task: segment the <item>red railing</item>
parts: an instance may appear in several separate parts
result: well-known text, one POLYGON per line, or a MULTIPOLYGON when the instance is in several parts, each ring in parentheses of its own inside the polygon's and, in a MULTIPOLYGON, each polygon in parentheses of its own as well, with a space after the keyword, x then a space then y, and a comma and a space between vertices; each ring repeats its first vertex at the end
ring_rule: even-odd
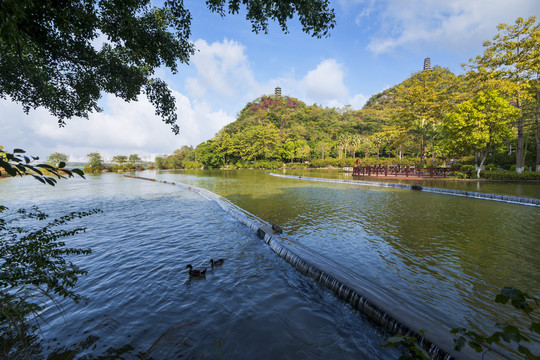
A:
POLYGON ((377 165, 375 166, 354 166, 352 174, 354 176, 382 176, 389 177, 387 176, 402 177, 427 177, 432 178, 439 177, 446 178, 447 174, 451 169, 450 168, 436 167, 418 168, 420 167, 400 166, 377 165))

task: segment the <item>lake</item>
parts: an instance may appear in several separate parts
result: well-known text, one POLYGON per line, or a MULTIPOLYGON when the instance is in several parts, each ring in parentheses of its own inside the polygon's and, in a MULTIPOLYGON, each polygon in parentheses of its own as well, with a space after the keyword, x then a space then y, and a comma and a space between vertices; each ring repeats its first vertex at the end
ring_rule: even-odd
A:
MULTIPOLYGON (((75 259, 89 274, 78 282, 77 291, 89 298, 87 305, 64 304, 64 318, 52 306, 42 314, 46 322, 42 327, 45 352, 60 354, 75 350, 80 358, 114 353, 129 357, 246 358, 340 358, 349 359, 398 358, 399 351, 380 347, 388 335, 376 327, 330 291, 297 271, 273 252, 253 232, 221 210, 216 204, 192 192, 170 185, 126 178, 119 174, 105 174, 62 181, 54 188, 44 186, 30 178, 0 180, 0 200, 11 209, 37 204, 48 213, 59 215, 69 212, 99 208, 105 212, 81 220, 88 231, 73 238, 68 245, 92 248, 93 254, 75 259), (189 280, 185 268, 189 262, 198 268, 208 265, 210 258, 226 258, 224 266, 209 271, 205 279, 189 280)), ((524 327, 528 320, 507 306, 494 303, 493 299, 503 286, 513 286, 538 297, 540 260, 540 212, 538 207, 394 189, 321 183, 273 177, 261 171, 181 171, 153 172, 145 171, 138 175, 194 185, 212 191, 267 222, 279 224, 288 237, 382 288, 393 296, 450 326, 476 326, 485 331, 493 331, 495 322, 509 320, 524 327)), ((471 187, 475 190, 511 195, 538 197, 539 185, 468 182, 445 182, 444 187, 471 187)), ((287 174, 334 178, 348 178, 338 170, 296 171, 287 174)))

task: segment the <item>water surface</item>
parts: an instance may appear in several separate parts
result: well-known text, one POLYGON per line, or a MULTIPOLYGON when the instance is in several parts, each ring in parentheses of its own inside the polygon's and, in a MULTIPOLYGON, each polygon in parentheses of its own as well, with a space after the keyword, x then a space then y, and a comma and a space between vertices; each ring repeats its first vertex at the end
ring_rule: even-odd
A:
POLYGON ((59 182, 55 188, 47 187, 30 178, 2 179, 0 183, 0 202, 12 209, 37 205, 46 212, 58 216, 68 212, 100 208, 103 212, 77 222, 87 227, 87 232, 67 240, 68 246, 92 248, 92 255, 75 258, 76 263, 90 272, 78 282, 76 290, 89 299, 86 305, 63 301, 63 317, 52 304, 43 314, 42 330, 44 355, 65 355, 73 351, 80 358, 96 358, 100 356, 165 359, 174 358, 287 359, 312 358, 368 359, 379 358, 397 358, 400 354, 394 349, 380 348, 386 336, 345 303, 337 299, 330 291, 302 275, 271 251, 252 231, 229 216, 214 203, 194 193, 169 185, 126 178, 115 173, 59 182), (207 273, 206 279, 190 279, 184 269, 188 262, 199 268, 207 266, 210 258, 226 258, 225 265, 207 273))
MULTIPOLYGON (((415 306, 449 326, 477 327, 488 333, 495 331, 495 323, 507 321, 525 328, 531 323, 529 319, 511 308, 494 302, 495 295, 505 286, 515 287, 538 297, 540 286, 540 211, 538 207, 396 189, 309 182, 295 179, 276 178, 257 171, 167 172, 155 174, 158 178, 189 183, 208 189, 226 197, 242 208, 271 223, 278 223, 291 239, 297 241, 391 292, 393 296, 415 306)), ((493 184, 488 187, 513 196, 524 189, 517 184, 493 184)), ((527 194, 537 194, 540 184, 526 184, 527 194)), ((320 177, 326 172, 297 171, 307 176, 320 177)), ((531 346, 540 352, 538 336, 531 346)), ((326 171, 328 177, 340 175, 326 171)))

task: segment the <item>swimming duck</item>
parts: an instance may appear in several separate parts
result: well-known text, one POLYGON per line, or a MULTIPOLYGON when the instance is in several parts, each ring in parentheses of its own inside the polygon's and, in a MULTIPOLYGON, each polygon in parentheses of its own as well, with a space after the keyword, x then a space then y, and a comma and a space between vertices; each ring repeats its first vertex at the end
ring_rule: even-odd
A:
POLYGON ((190 264, 189 263, 186 267, 186 269, 189 269, 188 272, 191 277, 201 277, 205 276, 206 272, 206 268, 205 268, 202 270, 193 269, 192 265, 190 264))
POLYGON ((219 259, 215 261, 212 259, 211 258, 210 263, 213 269, 214 266, 218 266, 223 265, 224 261, 224 259, 219 259))

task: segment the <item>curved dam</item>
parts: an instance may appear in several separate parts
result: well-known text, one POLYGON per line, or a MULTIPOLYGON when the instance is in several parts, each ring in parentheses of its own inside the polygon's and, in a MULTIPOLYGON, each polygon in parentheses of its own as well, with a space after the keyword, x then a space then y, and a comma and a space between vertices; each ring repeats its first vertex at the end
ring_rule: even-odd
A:
POLYGON ((413 185, 393 183, 340 179, 331 179, 289 175, 278 174, 266 172, 266 174, 277 177, 288 178, 309 181, 335 183, 363 186, 395 188, 441 194, 465 197, 479 199, 504 202, 518 204, 540 207, 540 199, 514 196, 502 195, 489 193, 468 191, 460 190, 429 187, 418 185, 413 185))
MULTIPOLYGON (((370 281, 359 277, 349 270, 302 245, 288 238, 286 234, 278 227, 271 224, 240 208, 221 196, 207 190, 191 185, 169 181, 164 181, 148 178, 125 175, 126 177, 154 181, 177 186, 197 193, 207 199, 213 201, 234 218, 251 229, 277 254, 301 272, 327 287, 342 299, 358 310, 372 322, 392 334, 399 334, 412 335, 418 338, 423 348, 430 353, 432 359, 505 359, 505 356, 492 350, 483 354, 474 352, 467 347, 458 352, 454 348, 454 339, 449 326, 420 311, 410 304, 406 303, 370 281), (426 330, 422 335, 418 330, 426 330)), ((319 179, 312 181, 347 182, 358 185, 357 181, 319 179)), ((411 185, 391 184, 387 187, 395 187, 411 189, 411 185)), ((299 178, 295 176, 274 175, 286 177, 299 178)), ((370 186, 375 186, 370 182, 365 182, 370 186)), ((300 177, 306 180, 313 179, 300 177)))

